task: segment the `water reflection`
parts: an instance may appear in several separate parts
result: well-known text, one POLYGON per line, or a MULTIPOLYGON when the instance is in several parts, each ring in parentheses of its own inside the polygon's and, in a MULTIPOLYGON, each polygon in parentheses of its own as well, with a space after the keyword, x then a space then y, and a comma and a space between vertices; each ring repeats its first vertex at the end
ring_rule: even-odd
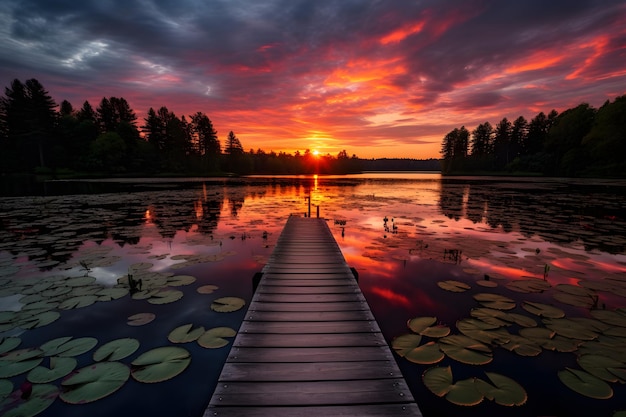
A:
MULTIPOLYGON (((582 278, 625 277, 626 271, 625 193, 623 183, 566 184, 558 180, 534 181, 479 179, 442 180, 437 176, 376 176, 255 178, 226 181, 195 181, 184 185, 142 184, 141 191, 114 193, 4 198, 0 200, 0 310, 20 310, 23 286, 4 291, 12 281, 85 275, 79 261, 89 259, 89 273, 100 287, 112 286, 136 264, 149 263, 151 272, 197 276, 197 283, 181 289, 185 297, 172 305, 156 306, 127 297, 72 311, 62 310, 59 322, 23 333, 23 346, 38 346, 42 341, 65 334, 98 336, 103 342, 120 337, 138 337, 146 348, 166 344, 168 332, 185 323, 238 328, 243 312, 233 316, 218 315, 208 308, 211 298, 196 291, 201 285, 216 285, 218 294, 252 299, 252 278, 264 265, 289 214, 307 214, 309 200, 313 211, 319 206, 349 265, 359 270, 359 282, 387 340, 406 332, 406 320, 424 314, 452 326, 477 306, 471 295, 484 290, 475 284, 487 275, 498 284, 497 291, 507 291, 505 283, 525 277, 543 278, 545 264, 551 266, 549 279, 553 287, 561 283, 576 284, 582 278), (143 329, 128 329, 127 316, 153 310, 158 314, 154 326, 143 329), (468 295, 458 297, 437 287, 438 280, 460 280, 473 285, 468 295), (189 262, 202 256, 202 263, 189 262)), ((125 387, 118 395, 78 410, 57 403, 43 415, 106 415, 131 401, 137 415, 159 415, 169 405, 172 416, 180 410, 164 393, 180 393, 191 415, 200 415, 213 389, 227 350, 212 353, 190 346, 194 359, 191 370, 165 385, 125 387), (135 399, 144 396, 151 399, 149 404, 135 399)), ((423 398, 425 415, 459 415, 459 409, 432 395, 421 383, 422 368, 417 369, 401 361, 417 397, 423 398)), ((547 371, 532 362, 521 367, 529 370, 525 384, 539 386, 531 396, 535 402, 550 400, 547 393, 560 384, 550 372, 549 388, 532 381, 547 371)), ((623 296, 601 292, 600 301, 610 309, 625 306, 623 296)), ((518 415, 574 415, 534 406, 518 415)), ((499 354, 494 369, 517 367, 507 352, 499 354)), ((482 408, 478 411, 463 410, 462 415, 499 415, 503 410, 482 408)), ((530 296, 533 300, 554 303, 549 292, 530 296)), ((552 371, 575 359, 555 357, 552 371)), ((585 316, 587 309, 564 306, 565 311, 585 316)), ((545 352, 539 361, 543 364, 552 353, 545 352)))

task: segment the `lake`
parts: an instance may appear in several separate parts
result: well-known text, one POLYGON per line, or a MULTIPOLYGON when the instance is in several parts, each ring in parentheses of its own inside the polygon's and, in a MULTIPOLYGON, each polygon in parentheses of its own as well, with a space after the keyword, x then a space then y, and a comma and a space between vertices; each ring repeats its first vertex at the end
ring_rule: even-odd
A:
POLYGON ((36 195, 0 197, 0 399, 0 414, 55 416, 107 416, 120 410, 135 415, 201 416, 212 394, 221 369, 253 293, 253 275, 262 269, 289 215, 321 211, 350 266, 358 270, 360 286, 425 416, 588 416, 624 416, 626 409, 626 181, 487 177, 444 177, 431 173, 370 173, 344 176, 299 176, 208 179, 202 178, 64 182, 48 182, 36 195), (441 374, 452 378, 442 386, 441 374))

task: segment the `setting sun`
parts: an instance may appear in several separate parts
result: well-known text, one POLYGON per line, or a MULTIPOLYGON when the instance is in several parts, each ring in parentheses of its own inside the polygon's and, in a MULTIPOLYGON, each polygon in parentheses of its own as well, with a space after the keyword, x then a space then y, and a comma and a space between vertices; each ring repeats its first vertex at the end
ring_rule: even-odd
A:
POLYGON ((320 154, 321 153, 317 150, 313 150, 312 153, 313 156, 318 157, 320 154))

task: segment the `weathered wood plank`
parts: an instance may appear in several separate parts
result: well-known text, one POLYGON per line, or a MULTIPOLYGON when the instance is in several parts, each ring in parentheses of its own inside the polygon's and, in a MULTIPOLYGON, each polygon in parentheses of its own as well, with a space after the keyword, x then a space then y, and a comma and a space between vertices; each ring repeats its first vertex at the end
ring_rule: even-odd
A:
POLYGON ((243 332, 251 334, 254 333, 294 334, 299 334, 306 333, 310 334, 321 333, 351 333, 378 332, 379 330, 375 321, 358 320, 360 321, 338 321, 306 322, 285 321, 277 322, 255 321, 247 321, 244 328, 242 327, 243 332))
POLYGON ((275 362, 296 362, 300 363, 315 362, 330 362, 371 361, 394 360, 389 350, 386 346, 365 347, 361 346, 341 347, 329 347, 279 348, 275 347, 271 348, 249 347, 238 346, 232 348, 229 358, 229 362, 249 362, 253 360, 260 363, 275 362))
POLYGON ((282 294, 305 295, 312 295, 316 294, 320 295, 327 294, 350 294, 359 293, 360 291, 356 285, 332 286, 272 286, 265 283, 258 286, 256 292, 264 294, 282 294))
POLYGON ((278 278, 274 276, 272 277, 264 277, 262 285, 266 287, 272 286, 285 287, 349 287, 353 288, 357 286, 356 281, 347 279, 345 276, 340 278, 327 278, 322 280, 318 279, 296 279, 284 277, 285 278, 278 278))
POLYGON ((421 415, 419 410, 416 404, 405 403, 401 404, 352 405, 340 406, 329 406, 293 407, 226 407, 212 406, 208 408, 203 417, 301 417, 323 416, 326 417, 345 417, 349 416, 370 417, 411 416, 416 416, 421 415))
POLYGON ((343 381, 311 381, 267 382, 263 383, 247 382, 236 382, 218 383, 210 405, 255 406, 262 404, 267 406, 278 405, 306 406, 310 405, 369 404, 400 403, 412 402, 412 396, 402 378, 394 379, 355 380, 343 381))
MULTIPOLYGON (((373 316, 369 310, 364 308, 360 310, 336 311, 255 311, 249 311, 246 315, 246 321, 242 324, 245 325, 248 321, 271 322, 313 322, 346 321, 352 321, 373 320, 373 316)), ((309 303, 314 307, 319 307, 312 303, 309 303)))
POLYGON ((234 342, 234 346, 263 347, 336 347, 359 346, 384 346, 386 344, 379 333, 358 333, 336 334, 283 334, 279 335, 271 334, 253 334, 239 333, 234 342))
POLYGON ((220 382, 243 382, 266 381, 274 382, 297 381, 337 381, 361 379, 373 379, 396 378, 400 375, 394 375, 396 368, 390 361, 364 361, 362 362, 339 362, 297 363, 227 363, 224 367, 220 378, 220 382))
POLYGON ((273 302, 278 303, 282 302, 307 303, 327 303, 348 302, 356 300, 364 300, 364 299, 361 293, 340 294, 277 294, 259 293, 256 300, 260 302, 273 302))
POLYGON ((369 306, 362 301, 330 303, 326 303, 322 306, 314 303, 281 303, 257 301, 249 307, 248 312, 321 312, 328 313, 344 311, 369 311, 369 306))

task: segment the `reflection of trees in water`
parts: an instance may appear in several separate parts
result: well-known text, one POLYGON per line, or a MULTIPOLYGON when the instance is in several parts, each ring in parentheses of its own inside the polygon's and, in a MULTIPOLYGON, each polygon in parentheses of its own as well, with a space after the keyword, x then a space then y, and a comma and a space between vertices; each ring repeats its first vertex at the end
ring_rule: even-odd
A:
POLYGON ((460 180, 443 180, 439 203, 442 213, 449 218, 457 221, 466 218, 476 224, 484 223, 493 228, 501 227, 505 232, 518 231, 528 237, 538 235, 547 241, 569 243, 581 240, 587 250, 598 249, 611 253, 620 253, 626 249, 626 220, 623 209, 626 205, 626 197, 622 189, 581 185, 568 185, 560 183, 547 183, 480 181, 465 182, 460 180))

